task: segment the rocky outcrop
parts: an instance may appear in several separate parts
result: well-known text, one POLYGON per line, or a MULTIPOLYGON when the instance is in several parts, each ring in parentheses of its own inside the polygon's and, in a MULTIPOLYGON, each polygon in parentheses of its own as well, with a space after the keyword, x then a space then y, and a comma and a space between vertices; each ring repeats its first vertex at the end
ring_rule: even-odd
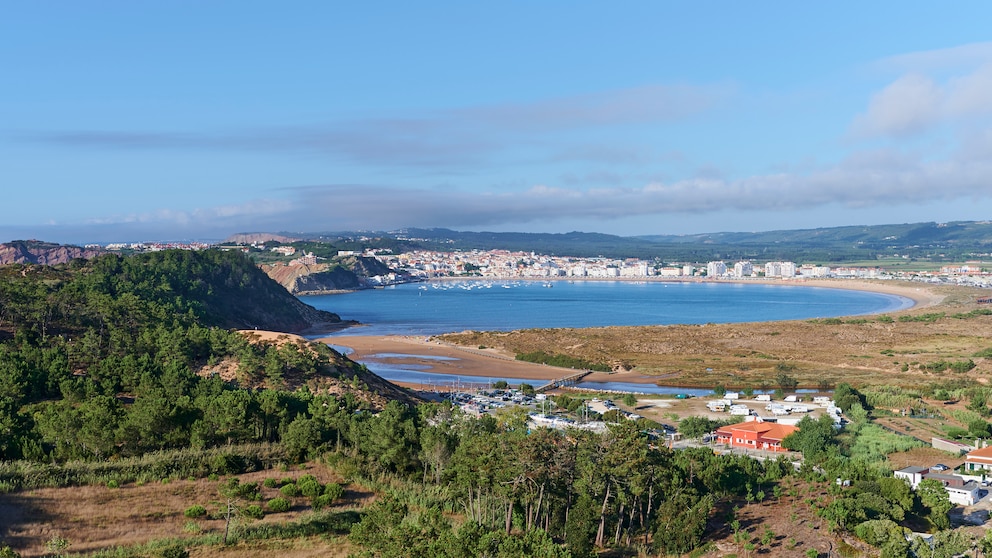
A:
POLYGON ((63 245, 35 240, 19 240, 0 245, 0 266, 15 263, 28 264, 54 265, 68 262, 76 258, 90 259, 106 252, 101 249, 82 248, 70 245, 63 245))
POLYGON ((339 263, 356 274, 361 277, 371 277, 387 275, 395 271, 376 259, 371 257, 355 256, 348 256, 340 259, 339 263))
POLYGON ((327 264, 299 265, 274 264, 259 266, 267 275, 279 283, 294 295, 317 294, 362 288, 362 282, 356 274, 340 266, 327 264))

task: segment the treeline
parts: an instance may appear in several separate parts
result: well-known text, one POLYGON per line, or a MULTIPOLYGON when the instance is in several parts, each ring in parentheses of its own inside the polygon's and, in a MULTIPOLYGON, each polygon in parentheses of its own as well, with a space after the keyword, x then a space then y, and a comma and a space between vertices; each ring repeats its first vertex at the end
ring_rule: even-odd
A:
MULTIPOLYGON (((667 554, 683 554, 700 545, 707 533, 707 523, 718 509, 728 510, 731 504, 769 495, 776 481, 793 470, 790 463, 776 460, 764 464, 744 456, 718 456, 706 447, 674 452, 656 445, 631 421, 615 425, 605 434, 544 429, 527 431, 526 415, 510 413, 468 420, 447 405, 422 405, 415 410, 391 403, 383 413, 350 430, 334 458, 336 467, 369 478, 386 479, 388 497, 371 506, 350 536, 373 556, 590 556, 596 548, 641 548, 667 554), (454 514, 466 518, 458 527, 448 518, 454 514)), ((330 440, 324 443, 328 450, 336 445, 330 440)))

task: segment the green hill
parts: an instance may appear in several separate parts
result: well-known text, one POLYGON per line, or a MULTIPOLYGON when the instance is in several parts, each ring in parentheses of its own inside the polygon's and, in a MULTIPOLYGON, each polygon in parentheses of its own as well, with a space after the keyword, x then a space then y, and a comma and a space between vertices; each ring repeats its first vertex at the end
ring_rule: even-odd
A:
POLYGON ((292 420, 307 408, 316 393, 333 393, 349 398, 343 403, 332 402, 335 409, 382 408, 389 399, 410 400, 407 394, 322 344, 288 337, 275 341, 255 340, 234 330, 248 328, 288 331, 340 323, 338 316, 306 306, 267 276, 240 252, 170 250, 130 256, 107 254, 90 260, 76 259, 58 266, 15 264, 0 267, 0 460, 19 458, 42 460, 80 459, 135 455, 154 450, 214 446, 222 443, 279 442, 292 420))

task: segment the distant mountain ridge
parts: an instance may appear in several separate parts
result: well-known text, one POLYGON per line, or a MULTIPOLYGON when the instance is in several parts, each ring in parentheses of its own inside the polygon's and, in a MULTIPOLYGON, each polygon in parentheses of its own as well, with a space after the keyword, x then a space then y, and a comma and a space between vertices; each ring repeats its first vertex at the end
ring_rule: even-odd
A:
POLYGON ((715 242, 725 244, 817 243, 847 245, 870 245, 877 248, 918 246, 922 245, 965 246, 975 247, 992 246, 992 221, 971 221, 942 223, 933 222, 906 224, 834 227, 828 228, 766 231, 762 232, 726 232, 685 235, 652 235, 636 237, 654 242, 670 244, 715 242))
POLYGON ((897 254, 940 261, 966 258, 992 252, 992 221, 960 221, 943 223, 932 222, 903 224, 852 226, 756 232, 722 232, 685 235, 652 235, 625 237, 596 233, 571 232, 562 234, 532 233, 459 232, 446 229, 408 229, 390 234, 433 249, 505 249, 515 251, 527 251, 564 256, 657 259, 699 262, 720 259, 796 260, 832 262, 873 259, 879 256, 897 254))
MULTIPOLYGON (((472 232, 438 228, 429 229, 415 228, 386 232, 247 233, 232 235, 227 241, 241 243, 274 241, 284 243, 304 238, 314 245, 358 252, 368 248, 388 249, 393 253, 417 249, 442 251, 465 250, 504 250, 576 257, 637 258, 649 260, 696 262, 745 259, 762 261, 783 260, 831 263, 871 260, 879 257, 895 255, 938 261, 957 261, 989 255, 992 251, 992 221, 957 221, 855 226, 752 232, 721 232, 679 235, 647 235, 628 237, 599 233, 574 232, 562 233, 472 232)), ((103 251, 31 240, 0 244, 0 264, 17 263, 58 264, 77 258, 91 258, 103 251)), ((338 285, 343 277, 336 277, 326 285, 338 285)))

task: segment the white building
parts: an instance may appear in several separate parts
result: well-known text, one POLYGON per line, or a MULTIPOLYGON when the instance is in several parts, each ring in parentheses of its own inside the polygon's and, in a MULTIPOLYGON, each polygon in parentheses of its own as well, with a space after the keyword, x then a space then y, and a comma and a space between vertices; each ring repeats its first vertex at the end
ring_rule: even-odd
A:
POLYGON ((774 277, 791 278, 796 276, 796 266, 794 262, 767 262, 764 267, 766 277, 774 277))
POLYGON ((799 270, 799 275, 803 277, 823 278, 824 277, 829 277, 831 270, 829 266, 823 266, 803 265, 799 270))
POLYGON ((741 261, 734 264, 734 275, 737 277, 748 277, 752 276, 753 272, 753 266, 751 262, 747 261, 741 261))
POLYGON ((904 479, 915 491, 923 479, 933 479, 941 482, 948 494, 950 502, 958 505, 967 506, 974 505, 979 499, 980 486, 978 482, 955 475, 942 474, 938 472, 932 472, 930 468, 924 467, 908 467, 894 472, 894 477, 904 479))
POLYGON ((727 269, 726 264, 722 261, 712 261, 707 263, 707 277, 722 277, 727 275, 727 269))

